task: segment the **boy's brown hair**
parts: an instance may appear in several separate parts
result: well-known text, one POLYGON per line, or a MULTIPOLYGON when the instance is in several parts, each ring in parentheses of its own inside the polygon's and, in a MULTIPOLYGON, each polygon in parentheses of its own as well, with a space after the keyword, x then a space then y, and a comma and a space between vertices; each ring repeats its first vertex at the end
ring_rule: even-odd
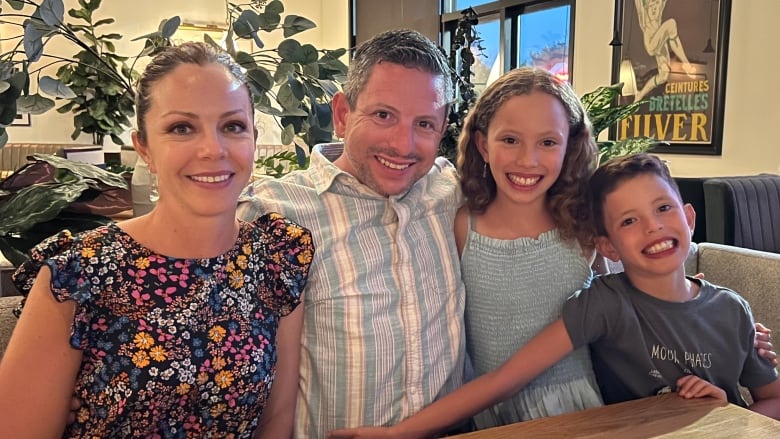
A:
POLYGON ((589 181, 591 222, 595 236, 607 236, 604 217, 604 205, 607 196, 613 192, 619 184, 627 180, 641 175, 650 174, 656 175, 668 184, 674 191, 678 198, 682 201, 678 186, 671 176, 668 168, 664 162, 656 156, 646 153, 640 153, 631 155, 614 158, 603 164, 594 172, 589 181))

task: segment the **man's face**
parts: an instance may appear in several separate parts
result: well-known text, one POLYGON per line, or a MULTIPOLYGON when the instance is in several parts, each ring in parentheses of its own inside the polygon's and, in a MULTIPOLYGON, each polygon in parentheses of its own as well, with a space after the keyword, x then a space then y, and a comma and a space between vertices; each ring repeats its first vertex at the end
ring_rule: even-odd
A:
POLYGON ((405 192, 431 169, 436 156, 445 125, 448 97, 444 95, 443 77, 392 63, 381 63, 374 66, 363 90, 359 93, 354 110, 350 109, 345 96, 340 93, 333 97, 334 123, 336 134, 344 139, 344 153, 334 162, 340 169, 353 175, 361 182, 383 196, 397 195, 405 192))

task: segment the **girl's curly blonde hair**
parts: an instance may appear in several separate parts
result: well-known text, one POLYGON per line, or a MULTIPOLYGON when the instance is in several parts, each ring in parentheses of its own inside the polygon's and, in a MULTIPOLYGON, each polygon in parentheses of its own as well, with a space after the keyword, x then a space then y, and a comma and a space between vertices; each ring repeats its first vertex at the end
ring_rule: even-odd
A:
POLYGON ((547 71, 535 68, 523 67, 508 72, 487 87, 470 110, 459 138, 457 164, 461 177, 461 185, 469 210, 478 213, 483 212, 496 196, 496 183, 491 174, 483 178, 484 161, 476 146, 476 132, 486 136, 491 121, 499 108, 512 97, 538 91, 554 96, 561 102, 569 117, 569 137, 560 175, 546 194, 547 206, 563 239, 576 240, 584 248, 593 248, 593 234, 589 222, 587 195, 588 180, 596 165, 597 147, 593 138, 591 124, 582 103, 568 84, 560 80, 547 71))

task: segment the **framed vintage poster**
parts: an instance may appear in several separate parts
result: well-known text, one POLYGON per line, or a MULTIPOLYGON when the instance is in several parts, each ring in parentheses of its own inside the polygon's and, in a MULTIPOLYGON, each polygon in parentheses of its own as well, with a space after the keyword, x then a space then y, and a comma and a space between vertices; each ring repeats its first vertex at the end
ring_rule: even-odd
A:
POLYGON ((616 28, 620 33, 620 45, 615 45, 613 55, 613 82, 624 82, 621 104, 645 100, 635 114, 621 121, 615 129, 615 139, 644 136, 656 138, 668 143, 654 147, 653 151, 663 153, 704 154, 721 155, 729 26, 732 0, 616 0, 616 28))

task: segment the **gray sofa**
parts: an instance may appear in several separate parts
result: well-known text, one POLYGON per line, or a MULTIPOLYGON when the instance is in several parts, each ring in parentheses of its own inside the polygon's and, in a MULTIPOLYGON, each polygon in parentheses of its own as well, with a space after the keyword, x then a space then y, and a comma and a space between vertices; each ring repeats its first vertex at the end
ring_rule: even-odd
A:
MULTIPOLYGON (((710 282, 731 288, 743 295, 751 304, 756 319, 780 334, 780 254, 740 248, 726 245, 707 243, 701 243, 686 265, 688 273, 702 272, 710 282)), ((0 297, 0 356, 1 358, 16 321, 12 311, 20 299, 19 295, 10 297, 0 297)), ((780 351, 780 343, 775 348, 780 351)))

